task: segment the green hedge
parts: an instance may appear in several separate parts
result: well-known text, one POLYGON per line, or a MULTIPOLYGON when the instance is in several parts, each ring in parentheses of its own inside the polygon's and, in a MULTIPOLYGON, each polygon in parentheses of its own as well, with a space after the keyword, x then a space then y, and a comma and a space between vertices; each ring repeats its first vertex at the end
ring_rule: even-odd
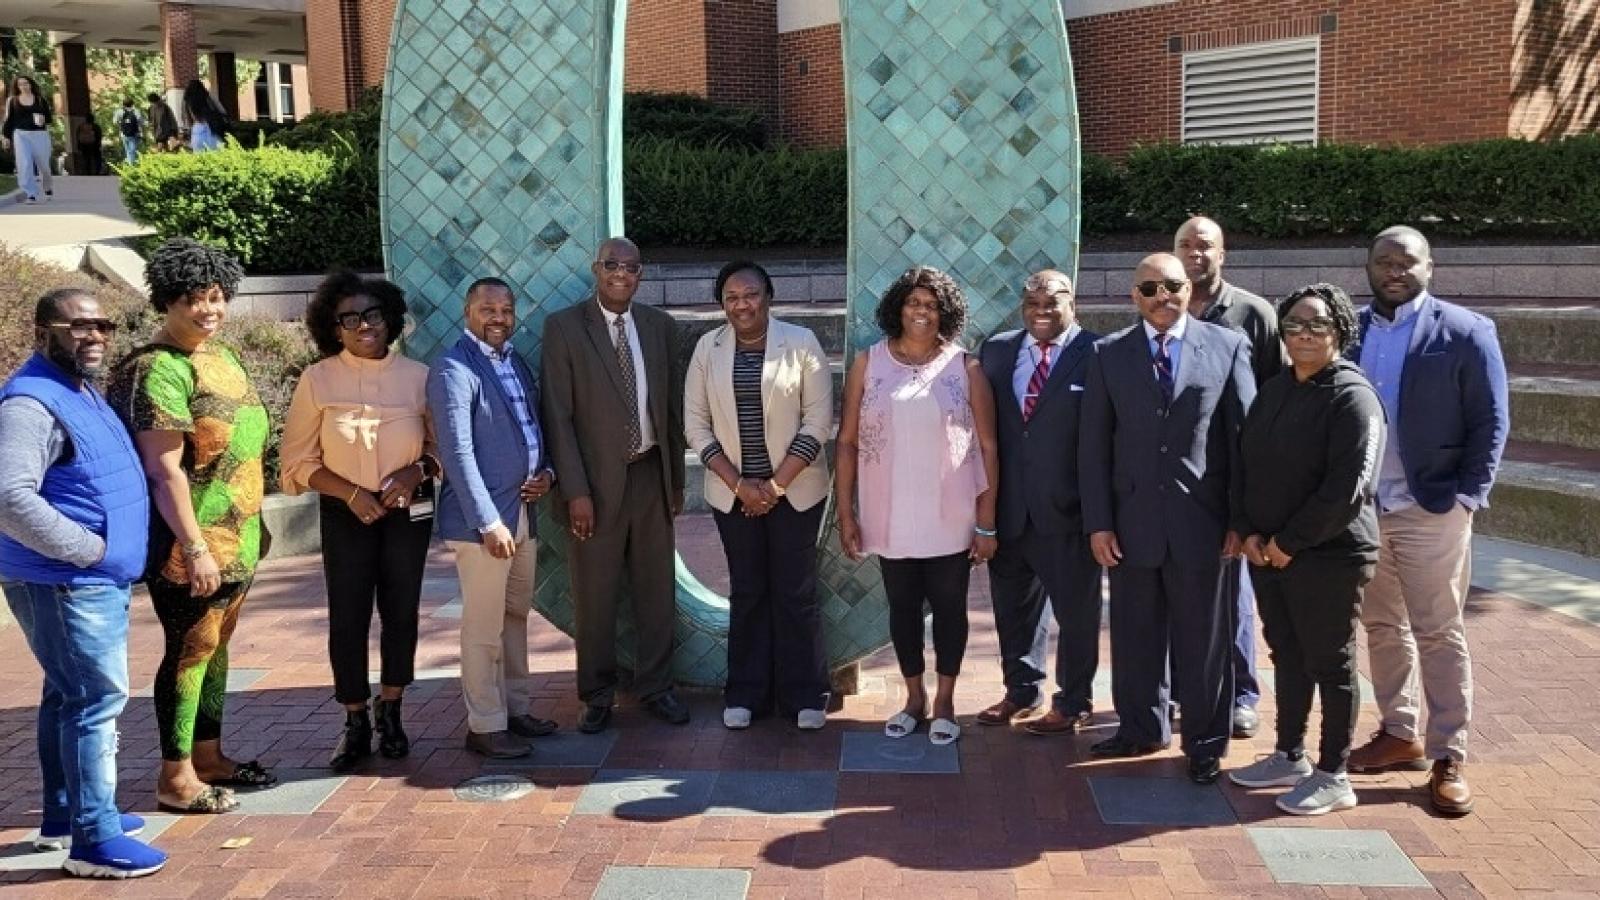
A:
POLYGON ((1332 144, 1311 147, 1164 145, 1135 149, 1116 173, 1126 198, 1130 227, 1169 231, 1194 212, 1210 215, 1231 231, 1265 237, 1372 233, 1396 222, 1414 223, 1431 234, 1459 236, 1536 234, 1574 238, 1600 238, 1600 135, 1587 135, 1548 143, 1506 139, 1417 148, 1393 148, 1332 144))
POLYGON ((763 115, 755 110, 717 103, 694 95, 635 92, 624 96, 624 131, 628 139, 653 138, 672 140, 696 146, 718 146, 763 149, 768 146, 767 126, 763 115))
POLYGON ((635 240, 648 245, 714 245, 755 247, 786 244, 835 245, 844 242, 847 218, 846 161, 844 150, 799 151, 782 147, 761 151, 722 147, 696 147, 679 142, 652 138, 629 139, 624 149, 624 191, 628 232, 635 240))
POLYGON ((121 193, 133 219, 154 228, 161 237, 184 235, 232 251, 254 272, 322 271, 335 266, 372 267, 381 264, 376 155, 336 142, 332 151, 298 151, 272 145, 247 149, 231 141, 227 148, 207 153, 147 154, 136 165, 122 169, 121 193))

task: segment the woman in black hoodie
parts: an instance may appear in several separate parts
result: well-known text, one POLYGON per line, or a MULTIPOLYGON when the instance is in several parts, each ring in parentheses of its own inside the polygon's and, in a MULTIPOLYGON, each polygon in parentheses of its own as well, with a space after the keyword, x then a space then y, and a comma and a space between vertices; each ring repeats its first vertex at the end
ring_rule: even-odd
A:
POLYGON ((1356 659, 1356 637, 1363 588, 1372 578, 1379 547, 1374 495, 1384 436, 1384 413, 1377 394, 1356 365, 1341 357, 1358 332, 1356 314, 1349 296, 1337 286, 1316 283, 1293 292, 1278 304, 1279 325, 1292 366, 1263 384, 1246 418, 1241 439, 1242 477, 1234 480, 1234 530, 1243 536, 1266 638, 1276 667, 1277 752, 1229 775, 1234 782, 1248 787, 1293 786, 1276 804, 1291 814, 1316 815, 1357 805, 1345 771, 1359 707, 1356 659), (1315 769, 1305 755, 1303 745, 1314 690, 1322 697, 1321 740, 1315 769))

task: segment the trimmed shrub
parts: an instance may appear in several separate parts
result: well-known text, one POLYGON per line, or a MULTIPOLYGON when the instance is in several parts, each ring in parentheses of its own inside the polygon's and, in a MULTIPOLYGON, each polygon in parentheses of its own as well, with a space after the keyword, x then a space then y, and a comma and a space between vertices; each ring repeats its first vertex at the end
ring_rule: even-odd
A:
POLYGON ((1126 174, 1105 157, 1086 152, 1082 154, 1080 190, 1081 201, 1080 216, 1080 232, 1090 235, 1102 235, 1128 230, 1130 201, 1126 174))
POLYGON ((231 141, 226 148, 208 153, 149 154, 122 171, 121 192, 125 204, 136 221, 153 227, 161 238, 187 236, 234 252, 252 272, 319 271, 338 266, 372 267, 381 261, 376 157, 336 138, 332 151, 298 151, 276 146, 246 149, 231 141))
POLYGON ((763 115, 756 110, 718 103, 689 94, 665 94, 638 92, 626 94, 624 98, 624 132, 628 141, 643 138, 670 140, 701 147, 719 146, 752 149, 765 149, 768 145, 767 125, 763 115))
POLYGON ((363 89, 353 109, 344 112, 314 111, 289 128, 278 130, 269 136, 268 143, 297 150, 334 150, 344 143, 354 144, 360 152, 376 154, 378 150, 381 120, 382 90, 379 86, 363 89))
POLYGON ((627 142, 624 154, 624 193, 629 235, 641 243, 659 245, 765 246, 783 244, 825 245, 843 243, 847 224, 846 156, 843 150, 800 151, 782 147, 759 151, 722 146, 698 147, 678 141, 638 137, 627 142))

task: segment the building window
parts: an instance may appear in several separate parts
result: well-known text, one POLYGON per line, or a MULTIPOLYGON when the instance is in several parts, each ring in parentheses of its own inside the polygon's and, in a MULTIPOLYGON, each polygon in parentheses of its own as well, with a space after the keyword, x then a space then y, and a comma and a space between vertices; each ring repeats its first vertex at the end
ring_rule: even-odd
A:
POLYGON ((1317 139, 1318 82, 1321 38, 1313 37, 1185 53, 1183 58, 1182 137, 1184 143, 1221 143, 1230 144, 1275 142, 1313 145, 1317 139))
POLYGON ((253 91, 257 121, 272 121, 271 94, 267 71, 268 63, 263 63, 258 66, 257 76, 253 84, 253 91))
POLYGON ((285 63, 277 63, 278 74, 277 85, 279 100, 279 121, 290 123, 296 121, 296 114, 292 65, 285 63))

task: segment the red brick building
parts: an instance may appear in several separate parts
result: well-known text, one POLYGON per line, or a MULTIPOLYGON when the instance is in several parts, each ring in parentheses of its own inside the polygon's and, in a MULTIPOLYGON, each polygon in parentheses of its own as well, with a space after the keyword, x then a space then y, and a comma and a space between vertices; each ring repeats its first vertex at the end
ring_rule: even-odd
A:
MULTIPOLYGON (((1423 144, 1508 136, 1547 138, 1600 128, 1600 0, 1065 0, 1085 144, 1093 151, 1117 155, 1137 143, 1207 140, 1284 140, 1423 144)), ((838 0, 632 0, 627 29, 626 87, 630 90, 683 91, 765 110, 784 139, 801 146, 839 146, 845 136, 838 0)), ((304 0, 312 102, 319 108, 342 108, 364 86, 381 81, 394 0, 304 0)))

